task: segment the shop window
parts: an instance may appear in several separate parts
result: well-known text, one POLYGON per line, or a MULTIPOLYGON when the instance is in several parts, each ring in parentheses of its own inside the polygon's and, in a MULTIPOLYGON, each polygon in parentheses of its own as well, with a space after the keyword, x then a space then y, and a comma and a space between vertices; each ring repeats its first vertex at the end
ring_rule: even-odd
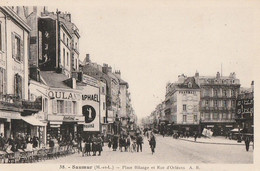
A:
POLYGON ((187 116, 185 115, 183 115, 183 122, 187 122, 187 116))
POLYGON ((64 101, 62 100, 57 100, 57 113, 64 113, 64 101))
POLYGON ((14 87, 14 93, 17 98, 20 99, 22 98, 22 78, 19 74, 15 74, 15 79, 14 77, 15 82, 14 87))

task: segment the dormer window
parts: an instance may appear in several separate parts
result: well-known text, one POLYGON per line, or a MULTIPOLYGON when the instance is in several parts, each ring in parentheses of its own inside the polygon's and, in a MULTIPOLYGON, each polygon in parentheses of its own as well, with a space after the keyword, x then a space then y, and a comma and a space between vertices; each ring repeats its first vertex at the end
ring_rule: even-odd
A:
POLYGON ((192 88, 192 83, 190 81, 188 84, 188 88, 192 88))

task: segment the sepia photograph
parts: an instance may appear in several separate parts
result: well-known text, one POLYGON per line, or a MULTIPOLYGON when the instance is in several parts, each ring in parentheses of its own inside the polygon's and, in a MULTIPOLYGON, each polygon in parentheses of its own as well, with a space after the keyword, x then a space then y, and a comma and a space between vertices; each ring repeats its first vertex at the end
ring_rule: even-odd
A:
POLYGON ((258 123, 254 115, 255 111, 254 91, 257 90, 259 76, 260 32, 260 2, 243 0, 217 1, 201 0, 197 1, 181 0, 171 1, 165 0, 101 1, 82 0, 50 1, 7 1, 0 2, 0 170, 140 170, 257 170, 257 152, 254 145, 257 141, 258 123))

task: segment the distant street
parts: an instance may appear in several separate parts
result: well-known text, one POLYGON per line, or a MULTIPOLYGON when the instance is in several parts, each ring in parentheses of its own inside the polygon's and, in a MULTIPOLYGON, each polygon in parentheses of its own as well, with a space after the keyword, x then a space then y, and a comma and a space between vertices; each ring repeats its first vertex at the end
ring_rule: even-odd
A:
POLYGON ((223 163, 230 164, 234 164, 253 163, 253 151, 251 146, 249 152, 246 152, 244 145, 231 145, 209 144, 203 144, 174 139, 171 137, 163 137, 159 135, 155 138, 157 138, 157 144, 155 153, 153 156, 151 153, 148 142, 146 138, 144 138, 144 143, 143 152, 141 153, 133 152, 135 153, 125 152, 113 151, 106 146, 103 149, 102 156, 88 156, 82 157, 81 154, 76 154, 70 155, 66 157, 62 157, 57 159, 48 160, 41 163, 68 163, 92 163, 103 164, 107 163, 112 164, 145 164, 152 163, 156 164, 179 163, 195 163, 199 164, 208 163, 213 163, 219 164, 223 163))

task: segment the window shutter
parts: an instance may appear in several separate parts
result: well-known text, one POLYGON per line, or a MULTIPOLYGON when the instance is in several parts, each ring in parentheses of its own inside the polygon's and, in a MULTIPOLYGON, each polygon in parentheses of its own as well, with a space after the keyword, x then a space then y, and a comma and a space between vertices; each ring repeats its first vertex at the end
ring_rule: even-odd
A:
POLYGON ((12 31, 12 57, 15 58, 15 35, 12 31))
POLYGON ((20 40, 20 58, 22 62, 24 59, 24 45, 23 41, 25 40, 20 40))
POLYGON ((18 93, 19 99, 22 99, 22 77, 20 76, 19 75, 17 80, 18 80, 17 86, 18 84, 18 93))
POLYGON ((56 100, 52 100, 52 105, 53 103, 52 110, 53 108, 53 113, 57 113, 57 101, 56 100))

